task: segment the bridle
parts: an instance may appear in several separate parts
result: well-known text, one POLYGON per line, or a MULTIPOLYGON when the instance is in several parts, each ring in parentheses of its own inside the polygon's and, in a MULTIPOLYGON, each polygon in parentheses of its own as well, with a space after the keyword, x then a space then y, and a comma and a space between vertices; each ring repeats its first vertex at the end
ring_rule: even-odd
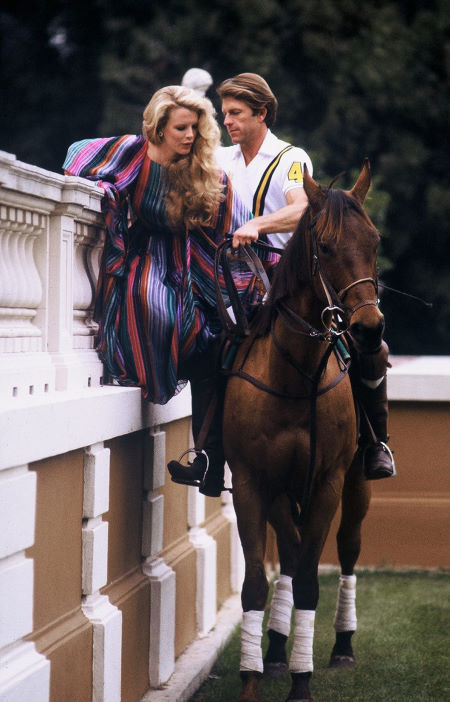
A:
POLYGON ((327 278, 322 267, 319 254, 319 250, 315 228, 318 219, 324 214, 324 210, 320 210, 312 219, 309 225, 310 239, 310 251, 311 269, 310 273, 311 281, 318 276, 328 304, 322 311, 321 316, 322 323, 325 327, 324 316, 326 312, 331 312, 335 329, 332 334, 341 333, 345 333, 350 325, 351 318, 356 311, 366 306, 374 306, 378 308, 379 304, 378 293, 378 279, 374 279, 370 277, 361 278, 351 282, 345 287, 337 292, 327 278), (365 299, 353 306, 345 304, 345 298, 348 292, 359 285, 368 283, 373 286, 375 293, 375 299, 365 299), (344 320, 346 320, 347 326, 342 327, 344 320))
MULTIPOLYGON (((378 294, 378 280, 370 277, 360 278, 352 282, 337 292, 328 279, 322 267, 318 250, 317 239, 314 229, 316 223, 322 212, 319 212, 310 223, 310 243, 311 251, 310 256, 311 264, 310 275, 311 283, 316 276, 320 282, 321 287, 328 304, 321 310, 321 320, 324 330, 319 330, 310 324, 283 301, 276 303, 276 307, 278 315, 291 332, 306 335, 321 341, 326 341, 333 344, 337 338, 347 332, 353 315, 356 311, 366 306, 374 306, 378 308, 379 303, 378 294), (346 304, 345 299, 348 292, 360 284, 372 284, 376 295, 375 299, 365 299, 353 306, 346 304), (331 313, 332 323, 327 325, 325 318, 326 313, 331 313)), ((258 245, 268 246, 261 241, 258 245)))

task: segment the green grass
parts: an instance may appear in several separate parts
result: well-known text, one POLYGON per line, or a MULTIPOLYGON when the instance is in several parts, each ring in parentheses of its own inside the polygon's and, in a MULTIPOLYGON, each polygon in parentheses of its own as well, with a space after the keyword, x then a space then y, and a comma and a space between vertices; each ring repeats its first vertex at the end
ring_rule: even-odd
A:
MULTIPOLYGON (((353 639, 356 667, 349 670, 331 670, 327 667, 334 639, 333 621, 337 590, 337 573, 320 575, 320 599, 317 611, 314 647, 314 672, 310 688, 315 702, 443 702, 450 700, 449 647, 450 574, 443 572, 419 572, 371 571, 359 570, 357 574, 357 605, 358 627, 353 639)), ((189 702, 236 702, 240 690, 239 669, 240 647, 240 630, 238 629, 217 662, 209 678, 189 702)), ((285 702, 290 686, 290 675, 273 680, 262 680, 259 688, 262 702, 285 702)), ((263 639, 263 653, 267 646, 266 635, 263 639)))

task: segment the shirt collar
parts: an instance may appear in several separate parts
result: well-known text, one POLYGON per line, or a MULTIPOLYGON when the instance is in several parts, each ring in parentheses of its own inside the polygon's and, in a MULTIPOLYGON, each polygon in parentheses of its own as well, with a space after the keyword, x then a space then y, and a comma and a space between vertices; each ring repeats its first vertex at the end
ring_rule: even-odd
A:
POLYGON ((277 137, 272 133, 270 129, 268 129, 267 133, 263 142, 259 150, 259 153, 263 153, 269 155, 277 155, 280 149, 279 145, 279 141, 277 137))
MULTIPOLYGON (((279 142, 278 138, 268 129, 265 137, 257 154, 263 154, 276 156, 280 152, 279 142)), ((236 159, 240 158, 242 155, 241 145, 237 143, 233 158, 236 159)))

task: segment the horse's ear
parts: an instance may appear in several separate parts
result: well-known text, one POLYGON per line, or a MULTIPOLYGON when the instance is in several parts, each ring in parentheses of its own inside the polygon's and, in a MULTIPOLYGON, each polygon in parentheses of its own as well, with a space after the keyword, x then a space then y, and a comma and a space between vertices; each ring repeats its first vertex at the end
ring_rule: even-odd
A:
POLYGON ((363 204, 365 200, 371 184, 371 175, 369 159, 366 157, 363 164, 361 172, 354 186, 351 191, 351 194, 358 200, 361 205, 363 204))
POLYGON ((316 183, 310 175, 306 163, 303 166, 303 182, 305 191, 310 205, 314 213, 319 212, 323 207, 326 199, 326 195, 320 185, 316 183))

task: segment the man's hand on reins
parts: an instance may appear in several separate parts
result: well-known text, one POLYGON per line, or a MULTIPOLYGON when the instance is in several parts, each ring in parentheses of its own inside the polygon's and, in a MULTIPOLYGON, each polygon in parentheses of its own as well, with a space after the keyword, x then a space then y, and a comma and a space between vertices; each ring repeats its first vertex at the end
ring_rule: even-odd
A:
POLYGON ((234 232, 232 242, 232 246, 234 250, 246 244, 250 244, 257 241, 259 236, 259 231, 258 227, 255 223, 255 220, 250 220, 234 232))

